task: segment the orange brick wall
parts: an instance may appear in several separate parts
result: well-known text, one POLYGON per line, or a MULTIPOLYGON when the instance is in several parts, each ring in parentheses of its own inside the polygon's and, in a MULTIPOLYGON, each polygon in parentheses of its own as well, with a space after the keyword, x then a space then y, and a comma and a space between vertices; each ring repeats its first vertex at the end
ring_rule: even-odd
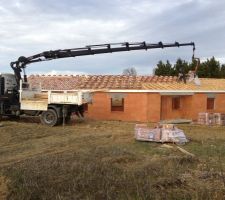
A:
POLYGON ((205 94, 196 94, 192 96, 192 100, 190 106, 191 114, 190 118, 193 120, 197 120, 198 118, 198 113, 203 112, 208 112, 207 109, 207 95, 205 94))
POLYGON ((215 109, 213 110, 207 110, 207 95, 205 94, 195 94, 191 96, 182 96, 181 99, 181 108, 178 110, 172 110, 172 97, 170 96, 163 96, 163 101, 161 113, 161 119, 171 119, 182 118, 196 120, 198 119, 198 113, 203 112, 216 112, 225 113, 225 94, 217 94, 215 100, 215 109))
POLYGON ((94 119, 105 120, 112 120, 133 121, 141 121, 146 122, 148 121, 147 116, 147 112, 148 94, 146 93, 128 93, 124 94, 126 95, 124 99, 124 111, 111 111, 111 98, 109 94, 105 93, 96 93, 93 97, 93 104, 89 104, 88 107, 87 117, 94 119))
POLYGON ((149 93, 146 95, 148 95, 147 112, 147 117, 148 121, 152 122, 156 122, 160 121, 161 109, 161 95, 158 93, 149 93))
POLYGON ((100 120, 115 120, 128 121, 153 122, 157 122, 162 119, 172 119, 181 118, 197 120, 199 112, 220 112, 225 113, 225 94, 217 94, 215 101, 215 110, 207 111, 206 107, 207 103, 207 94, 197 94, 190 96, 181 96, 181 108, 178 110, 172 110, 172 96, 162 96, 158 93, 125 93, 124 104, 124 111, 111 111, 111 96, 108 94, 99 92, 94 94, 93 100, 93 104, 88 104, 88 112, 85 114, 88 118, 100 120))
POLYGON ((164 120, 170 119, 183 118, 190 119, 192 115, 191 110, 191 105, 193 100, 193 96, 181 96, 180 103, 180 109, 176 110, 173 110, 172 107, 172 96, 161 96, 161 119, 164 120))
POLYGON ((216 95, 215 104, 215 112, 225 113, 225 94, 218 94, 216 95))

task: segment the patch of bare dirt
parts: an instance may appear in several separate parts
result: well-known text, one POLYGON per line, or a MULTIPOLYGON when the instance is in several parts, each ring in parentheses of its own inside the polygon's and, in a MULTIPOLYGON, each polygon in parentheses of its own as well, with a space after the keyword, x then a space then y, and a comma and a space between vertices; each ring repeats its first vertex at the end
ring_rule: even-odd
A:
POLYGON ((6 177, 2 176, 0 176, 0 198, 1 200, 5 200, 7 196, 8 190, 7 186, 8 180, 7 181, 6 177))

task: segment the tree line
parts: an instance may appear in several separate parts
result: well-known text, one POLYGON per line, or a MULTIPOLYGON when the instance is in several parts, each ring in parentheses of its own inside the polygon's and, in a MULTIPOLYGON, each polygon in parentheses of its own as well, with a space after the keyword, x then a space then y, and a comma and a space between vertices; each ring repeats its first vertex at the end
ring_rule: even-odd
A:
MULTIPOLYGON (((194 70, 197 63, 194 61, 190 63, 183 60, 179 58, 173 66, 167 59, 166 63, 162 62, 164 61, 159 61, 155 69, 154 70, 154 74, 160 76, 176 76, 180 73, 187 73, 191 70, 194 70)), ((213 57, 209 59, 208 59, 205 61, 200 63, 197 72, 198 77, 203 78, 225 78, 225 64, 220 64, 220 62, 213 57)))

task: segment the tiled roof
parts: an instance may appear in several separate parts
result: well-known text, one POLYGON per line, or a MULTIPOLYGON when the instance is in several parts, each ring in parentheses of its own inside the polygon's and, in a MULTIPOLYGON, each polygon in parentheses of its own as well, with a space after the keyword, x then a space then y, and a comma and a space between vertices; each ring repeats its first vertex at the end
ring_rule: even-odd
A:
POLYGON ((200 79, 201 85, 199 86, 195 85, 193 82, 185 84, 182 82, 177 82, 177 77, 167 76, 136 76, 114 75, 83 75, 79 76, 79 75, 74 76, 70 75, 66 76, 49 76, 31 75, 29 77, 29 81, 33 87, 37 86, 41 84, 42 89, 49 90, 65 90, 88 89, 131 89, 135 90, 139 89, 146 90, 188 90, 186 91, 193 90, 221 90, 225 90, 225 79, 205 79, 207 78, 200 79))
POLYGON ((204 90, 213 91, 219 91, 224 90, 225 93, 225 79, 221 79, 205 78, 200 78, 200 86, 197 85, 193 82, 188 83, 188 81, 186 84, 182 82, 164 83, 142 83, 143 89, 154 90, 177 90, 196 91, 206 91, 204 90))
POLYGON ((29 81, 32 85, 33 86, 37 86, 41 84, 41 88, 48 90, 63 90, 86 89, 143 89, 142 83, 172 83, 176 82, 176 77, 168 76, 162 77, 164 76, 135 76, 113 75, 99 75, 65 76, 46 76, 32 75, 29 77, 29 81))

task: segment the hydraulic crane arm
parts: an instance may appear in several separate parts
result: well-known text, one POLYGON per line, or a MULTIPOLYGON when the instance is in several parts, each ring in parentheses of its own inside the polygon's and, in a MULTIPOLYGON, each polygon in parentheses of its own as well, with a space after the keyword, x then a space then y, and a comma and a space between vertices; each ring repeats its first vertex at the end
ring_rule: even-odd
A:
MULTIPOLYGON (((195 49, 195 45, 194 42, 186 43, 177 43, 179 42, 171 43, 164 43, 160 42, 155 44, 145 43, 147 42, 135 43, 130 43, 126 42, 124 43, 113 43, 109 44, 91 45, 81 48, 64 49, 45 51, 41 53, 29 57, 25 57, 23 56, 19 57, 17 61, 11 62, 11 66, 14 71, 16 78, 17 82, 19 82, 22 77, 21 76, 21 71, 25 69, 26 65, 37 62, 47 61, 49 60, 63 58, 82 56, 98 54, 110 53, 126 51, 140 50, 144 50, 160 48, 176 47, 187 46, 193 46, 193 53, 195 49)), ((24 78, 25 83, 27 81, 26 74, 24 78)))

